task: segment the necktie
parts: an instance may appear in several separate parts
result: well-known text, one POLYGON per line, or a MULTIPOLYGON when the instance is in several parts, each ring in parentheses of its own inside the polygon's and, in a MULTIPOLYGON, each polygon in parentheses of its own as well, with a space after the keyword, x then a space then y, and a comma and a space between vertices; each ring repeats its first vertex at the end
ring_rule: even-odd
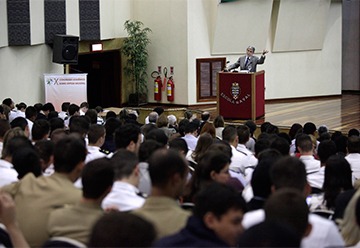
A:
POLYGON ((249 61, 249 57, 246 58, 245 67, 247 66, 249 61))

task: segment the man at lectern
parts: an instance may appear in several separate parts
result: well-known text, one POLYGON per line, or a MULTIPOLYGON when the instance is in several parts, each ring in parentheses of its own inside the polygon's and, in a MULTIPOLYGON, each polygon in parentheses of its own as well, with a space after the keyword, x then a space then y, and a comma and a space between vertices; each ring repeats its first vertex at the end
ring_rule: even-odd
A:
POLYGON ((240 70, 244 70, 250 72, 256 72, 257 63, 258 64, 263 64, 265 60, 266 56, 265 56, 268 52, 267 50, 263 50, 261 57, 254 56, 255 48, 256 47, 250 46, 246 49, 246 55, 239 58, 236 63, 233 64, 226 68, 227 71, 240 67, 240 70))

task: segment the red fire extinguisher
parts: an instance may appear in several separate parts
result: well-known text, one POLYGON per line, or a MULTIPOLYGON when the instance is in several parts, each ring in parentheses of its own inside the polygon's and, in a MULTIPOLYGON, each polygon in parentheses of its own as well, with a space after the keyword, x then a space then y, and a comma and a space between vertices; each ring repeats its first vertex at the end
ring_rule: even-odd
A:
POLYGON ((151 75, 154 80, 154 100, 159 101, 161 101, 162 95, 161 89, 162 87, 162 80, 160 75, 157 71, 153 71, 151 75))
POLYGON ((174 100, 174 89, 175 85, 174 84, 173 78, 171 75, 169 79, 167 82, 167 100, 171 102, 175 101, 174 100))

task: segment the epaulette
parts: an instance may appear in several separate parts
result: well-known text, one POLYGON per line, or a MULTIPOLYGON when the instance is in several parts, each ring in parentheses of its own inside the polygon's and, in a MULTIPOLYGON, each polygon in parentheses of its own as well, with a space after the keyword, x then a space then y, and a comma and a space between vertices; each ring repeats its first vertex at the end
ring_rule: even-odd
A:
POLYGON ((99 149, 99 151, 107 155, 109 155, 111 152, 107 150, 103 149, 99 149))

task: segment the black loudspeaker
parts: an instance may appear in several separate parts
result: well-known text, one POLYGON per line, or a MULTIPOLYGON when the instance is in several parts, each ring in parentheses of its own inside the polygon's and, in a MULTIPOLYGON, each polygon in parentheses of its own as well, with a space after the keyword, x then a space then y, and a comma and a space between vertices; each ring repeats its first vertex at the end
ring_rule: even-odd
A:
POLYGON ((54 63, 65 64, 77 64, 78 62, 78 55, 79 37, 75 36, 67 35, 55 35, 54 37, 53 50, 53 61, 54 63))

